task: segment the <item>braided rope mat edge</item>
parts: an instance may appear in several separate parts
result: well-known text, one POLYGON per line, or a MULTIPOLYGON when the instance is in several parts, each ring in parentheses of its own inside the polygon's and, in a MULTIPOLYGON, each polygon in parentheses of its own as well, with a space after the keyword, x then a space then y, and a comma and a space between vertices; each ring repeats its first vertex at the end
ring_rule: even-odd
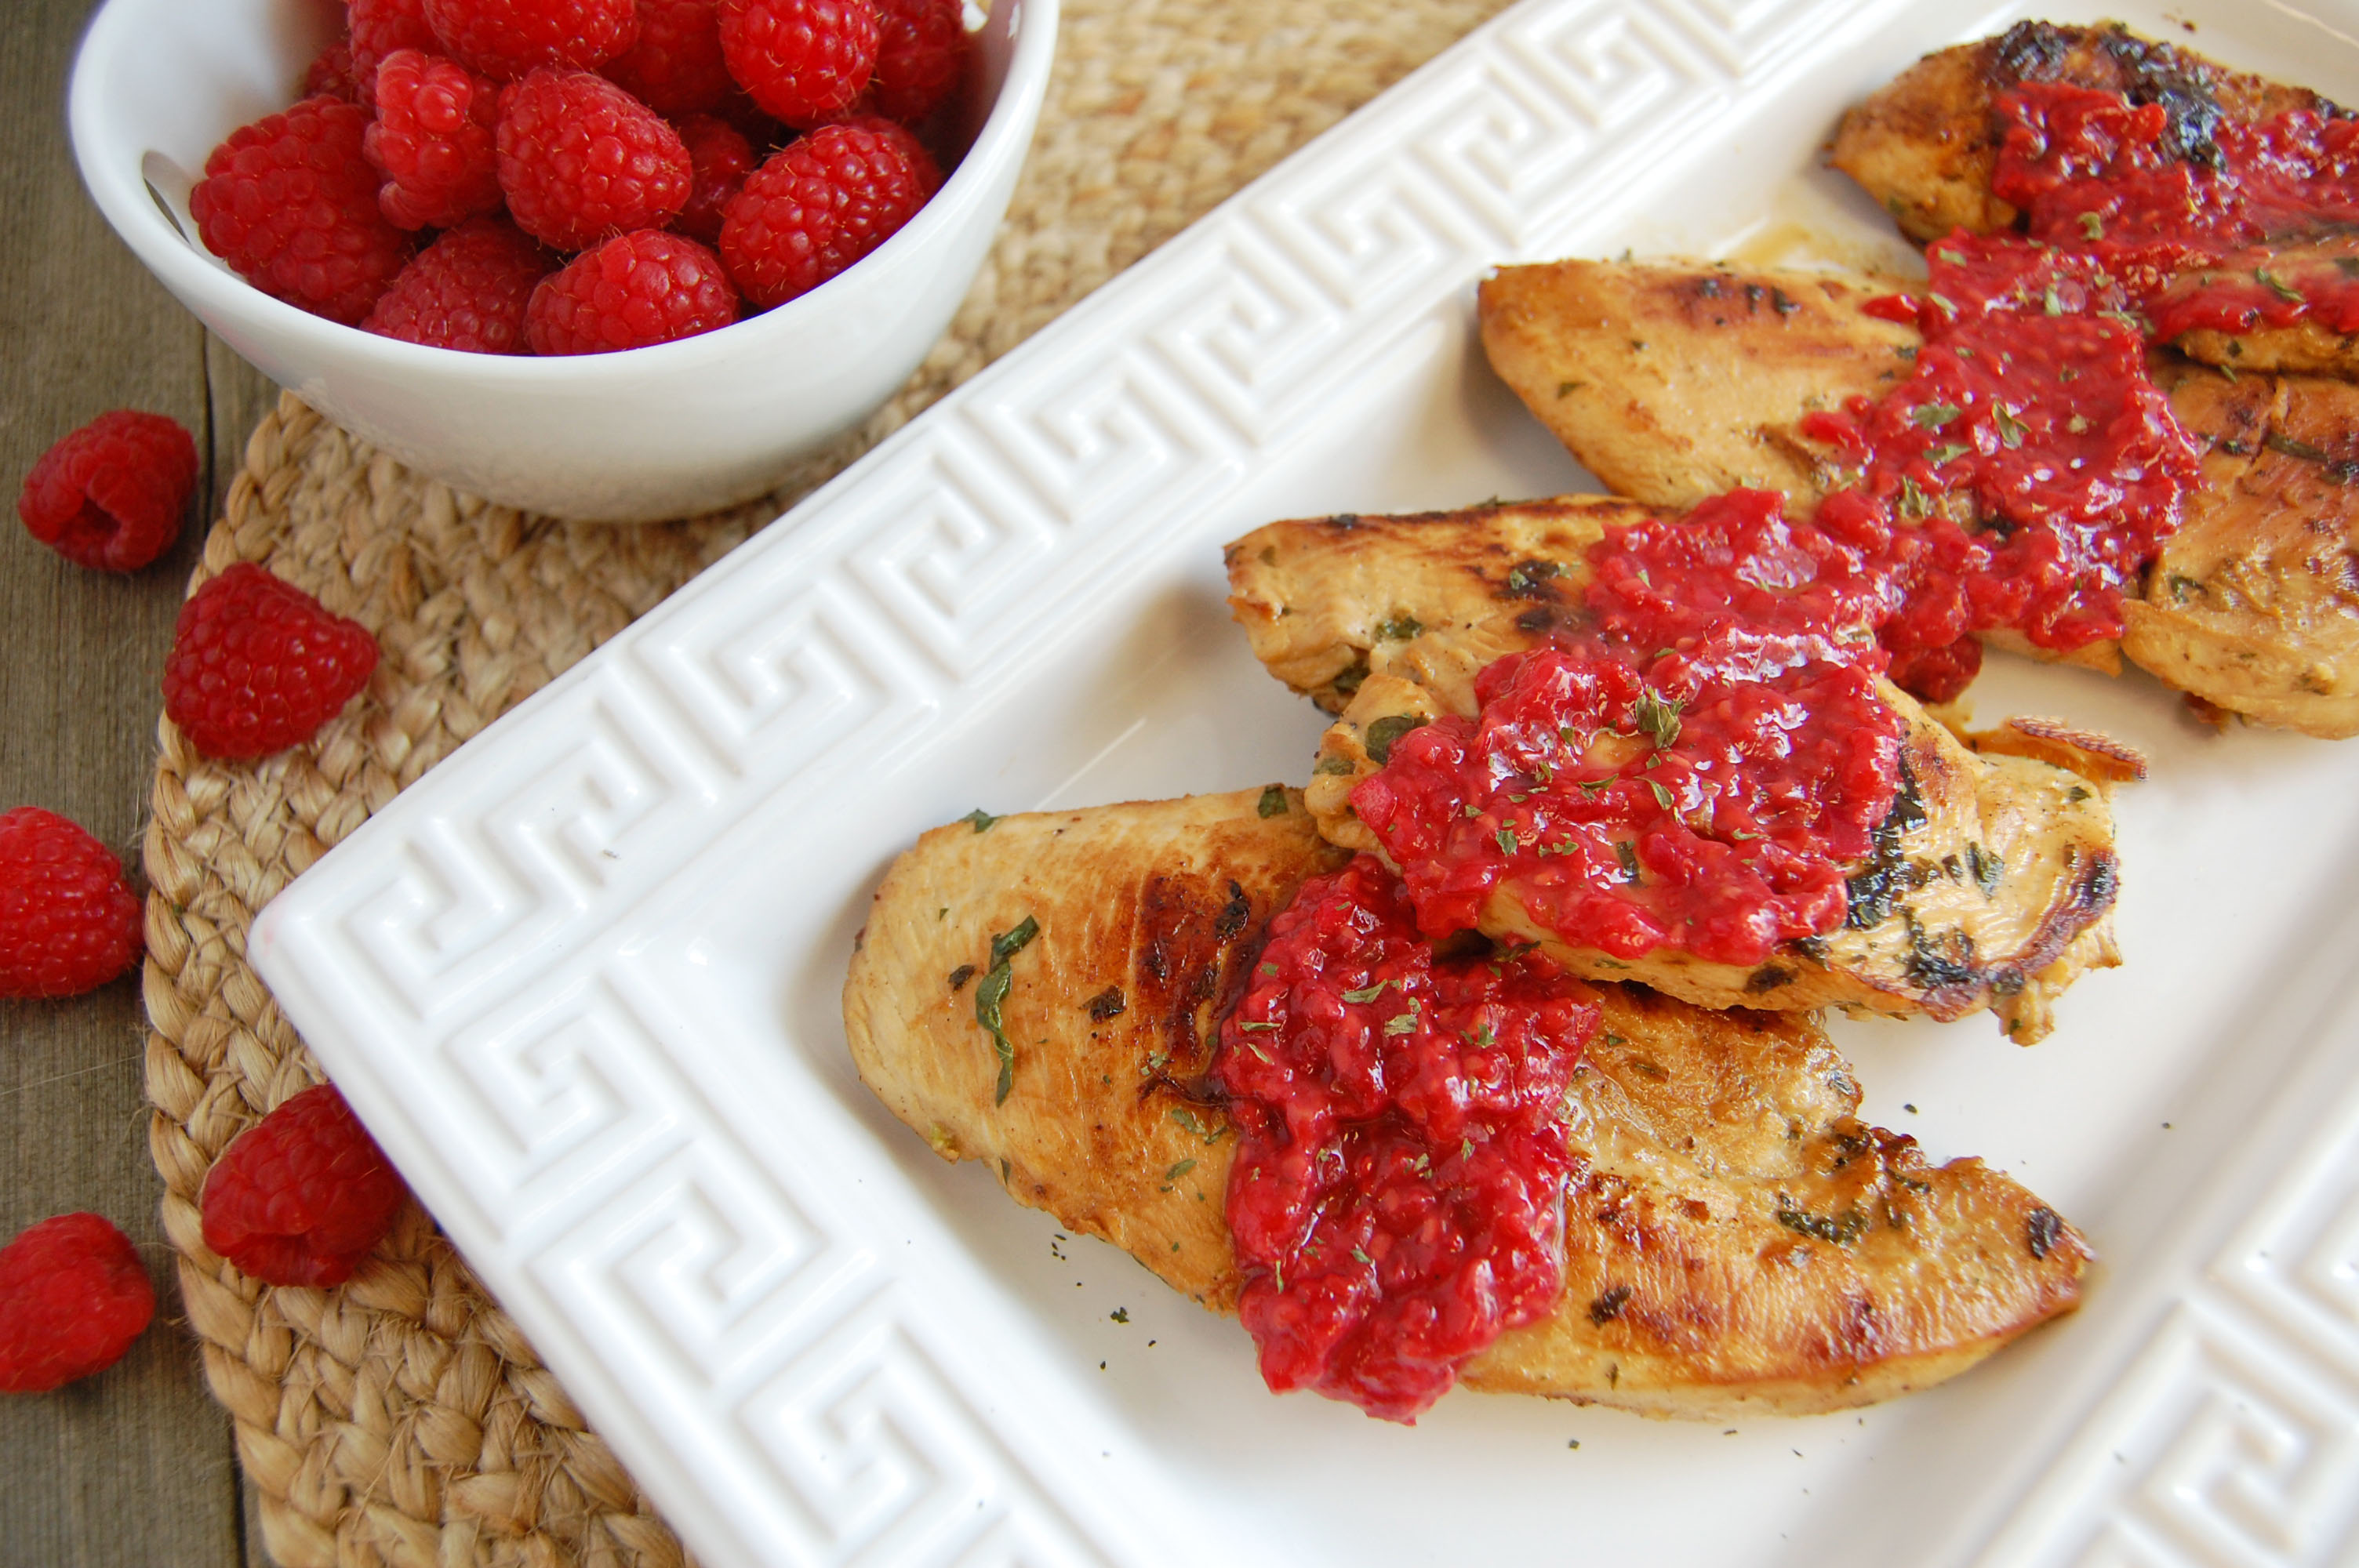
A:
POLYGON ((1069 0, 1049 103, 1007 223, 951 331, 885 412, 762 501, 702 519, 636 528, 520 516, 411 473, 287 395, 255 431, 190 589, 237 561, 256 561, 371 628, 383 656, 366 694, 309 744, 249 765, 205 760, 164 719, 147 844, 149 1137, 187 1317, 212 1390, 229 1411, 268 1554, 288 1568, 669 1568, 689 1561, 678 1541, 455 1252, 414 1204, 353 1281, 333 1291, 267 1287, 247 1278, 204 1247, 196 1199, 214 1157, 237 1133, 322 1074, 245 960, 245 930, 259 907, 401 789, 871 445, 1212 205, 1501 7, 1506 0, 1277 0, 1235 8, 1220 0, 1069 0))

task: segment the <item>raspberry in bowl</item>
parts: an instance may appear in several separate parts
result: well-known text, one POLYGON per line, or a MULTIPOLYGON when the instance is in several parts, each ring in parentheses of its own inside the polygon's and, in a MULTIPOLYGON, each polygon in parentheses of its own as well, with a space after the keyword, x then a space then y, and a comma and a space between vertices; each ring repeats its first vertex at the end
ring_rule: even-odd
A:
MULTIPOLYGON (((567 517, 622 521, 681 516, 762 494, 804 455, 866 418, 906 380, 946 327, 987 251, 1029 144, 1053 52, 1057 0, 997 0, 963 50, 964 81, 921 140, 877 112, 933 90, 946 54, 906 0, 353 0, 349 40, 323 60, 345 7, 329 0, 106 0, 87 33, 70 91, 70 124, 84 181, 114 229, 168 287, 234 350, 330 417, 419 470, 499 503, 567 517), (727 28, 772 43, 806 11, 864 7, 877 17, 875 62, 839 112, 802 133, 774 124, 727 67, 727 28), (966 151, 945 174, 927 150, 941 120, 963 118, 949 131, 966 151), (589 20, 572 32, 538 36, 546 15, 580 10, 589 20), (812 168, 853 188, 822 202, 808 200, 812 168), (611 167, 628 176, 585 183, 571 171, 611 167), (811 254, 846 259, 809 277, 811 254)), ((848 90, 842 71, 804 95, 832 103, 848 90)), ((775 68, 774 48, 747 70, 775 68)))

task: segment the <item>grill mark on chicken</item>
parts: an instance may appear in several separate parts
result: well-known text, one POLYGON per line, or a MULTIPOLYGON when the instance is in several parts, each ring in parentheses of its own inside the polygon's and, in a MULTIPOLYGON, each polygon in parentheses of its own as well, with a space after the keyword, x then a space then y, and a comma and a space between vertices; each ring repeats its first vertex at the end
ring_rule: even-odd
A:
MULTIPOLYGON (((1704 1012, 1628 985, 1595 988, 1603 1022, 1566 1101, 1575 1177, 1567 1191, 1565 1291, 1548 1319, 1508 1333, 1465 1368, 1466 1384, 1699 1419, 1846 1408, 1930 1385, 2077 1303, 2088 1247, 2030 1193, 1970 1158, 1933 1166, 1909 1140, 1859 1121, 1854 1076, 1810 1018, 1788 1014, 1704 1012), (1872 1222, 1833 1240, 1799 1231, 1778 1216, 1860 1213, 1872 1222)), ((926 834, 886 875, 846 979, 847 1041, 863 1080, 945 1160, 979 1160, 1018 1201, 1050 1212, 1065 1229, 1111 1239, 1184 1294, 1232 1312, 1240 1281, 1221 1205, 1235 1145, 1222 1107, 1187 1100, 1155 1074, 1206 1036, 1201 1014, 1138 1002, 1100 1020, 1083 1003, 1113 976, 1137 971, 1150 945, 1185 995, 1191 973, 1248 971, 1270 915, 1303 880, 1339 864, 1290 791, 1288 812, 1261 818, 1257 791, 1003 819, 981 835, 963 824, 926 834), (971 1011, 940 986, 946 968, 1029 914, 1041 924, 1006 1000, 1006 1022, 1021 1053, 1015 1093, 995 1103, 995 1064, 971 1011), (1243 894, 1248 916, 1216 956, 1203 944, 1243 894)))

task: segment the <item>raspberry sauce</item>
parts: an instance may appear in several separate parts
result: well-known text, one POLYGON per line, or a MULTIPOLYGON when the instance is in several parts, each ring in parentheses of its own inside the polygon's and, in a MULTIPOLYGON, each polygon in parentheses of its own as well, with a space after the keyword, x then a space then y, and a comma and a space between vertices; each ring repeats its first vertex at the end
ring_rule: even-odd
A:
POLYGON ((1572 1073, 1600 1014, 1587 989, 1531 949, 1445 957, 1421 935, 1398 878, 1364 854, 1335 874, 1309 881, 1274 921, 1250 986, 1222 1026, 1211 1081, 1226 1094, 1240 1141, 1226 1199, 1226 1215, 1245 1278, 1239 1309, 1273 1391, 1310 1388, 1386 1419, 1410 1422, 1454 1383, 1460 1366, 1506 1329, 1547 1315, 1562 1290, 1561 1201, 1570 1164, 1562 1108, 1572 1073))

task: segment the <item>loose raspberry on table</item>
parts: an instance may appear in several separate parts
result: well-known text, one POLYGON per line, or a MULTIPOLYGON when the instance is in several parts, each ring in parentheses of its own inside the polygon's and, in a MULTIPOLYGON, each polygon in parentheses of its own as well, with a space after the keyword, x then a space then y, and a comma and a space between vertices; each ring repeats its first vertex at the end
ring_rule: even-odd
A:
POLYGON ((720 37, 730 71, 765 111, 792 126, 811 127, 848 112, 869 82, 879 48, 879 27, 875 0, 719 0, 720 37))
POLYGON ((362 101, 353 66, 351 46, 348 38, 338 38, 324 46, 307 69, 299 96, 307 98, 324 95, 356 103, 362 101))
POLYGON ((0 815, 0 996, 15 999, 66 997, 84 993, 114 979, 136 961, 143 948, 142 901, 129 886, 115 855, 76 823, 38 806, 21 806, 0 815))
POLYGON ((410 263, 361 325, 364 330, 423 345, 484 353, 518 354, 529 352, 525 337, 526 310, 533 289, 553 265, 548 252, 502 218, 476 218, 445 233, 410 263))
POLYGON ((678 128, 692 162, 691 193, 675 222, 674 229, 709 245, 717 243, 726 206, 760 162, 745 135, 724 120, 711 114, 690 114, 679 122, 678 128))
POLYGON ((355 103, 314 96, 233 133, 207 159, 204 178, 193 189, 189 202, 205 246, 247 280, 279 299, 349 325, 359 321, 409 258, 412 239, 386 218, 376 201, 382 177, 363 152, 368 114, 355 103))
POLYGON ((447 52, 470 68, 503 81, 516 80, 540 67, 592 68, 632 47, 640 27, 635 0, 423 0, 425 16, 447 52))
POLYGON ((374 107, 376 72, 385 57, 397 49, 414 49, 427 53, 440 54, 443 49, 425 18, 422 0, 347 0, 347 19, 353 81, 363 105, 374 107))
POLYGON ((404 49, 389 54, 378 69, 375 118, 364 133, 364 152, 386 177, 377 200, 384 215, 401 229, 446 228, 497 208, 504 198, 498 180, 495 140, 500 85, 447 59, 404 49))
POLYGON ((603 73, 658 113, 675 120, 688 114, 717 111, 727 102, 736 86, 727 69, 720 41, 714 0, 639 0, 640 31, 636 45, 604 63, 603 73))
POLYGON ((69 1213, 36 1222, 0 1249, 0 1393, 44 1392, 106 1368, 119 1359, 154 1318, 154 1290, 132 1241, 111 1222, 92 1213, 69 1213))
POLYGON ((345 1281, 388 1231, 406 1195, 405 1185, 333 1086, 321 1083, 297 1093, 232 1142, 209 1171, 200 1198, 205 1245, 252 1277, 277 1285, 328 1286, 345 1281))
POLYGON ((858 261, 904 225, 940 184, 940 174, 930 157, 908 131, 885 120, 871 119, 820 128, 775 155, 749 178, 726 210, 719 249, 732 276, 749 301, 764 308, 797 297, 858 261))
POLYGON ((546 355, 597 353, 647 346, 700 334, 731 324, 737 319, 741 303, 718 257, 707 247, 681 234, 647 230, 616 237, 586 253, 543 281, 534 293, 527 316, 527 337, 535 351, 546 355))
POLYGON ((687 201, 693 178, 690 157, 676 130, 620 88, 589 72, 546 70, 533 72, 505 93, 497 136, 499 178, 513 219, 524 231, 561 250, 582 250, 608 235, 667 224, 687 201))
POLYGON ((58 441, 38 460, 27 478, 19 498, 19 516, 34 537, 79 565, 103 570, 131 571, 151 563, 179 538, 200 465, 193 439, 178 422, 158 414, 117 409, 101 416, 58 441))
POLYGON ((254 563, 234 564, 200 588, 181 607, 163 676, 165 711, 194 747, 211 758, 256 758, 307 741, 364 687, 379 657, 376 643, 363 626, 329 611, 310 596, 254 563))
POLYGON ((879 47, 868 93, 877 113, 906 124, 921 120, 945 98, 960 80, 969 45, 960 0, 875 0, 879 21, 879 47))

